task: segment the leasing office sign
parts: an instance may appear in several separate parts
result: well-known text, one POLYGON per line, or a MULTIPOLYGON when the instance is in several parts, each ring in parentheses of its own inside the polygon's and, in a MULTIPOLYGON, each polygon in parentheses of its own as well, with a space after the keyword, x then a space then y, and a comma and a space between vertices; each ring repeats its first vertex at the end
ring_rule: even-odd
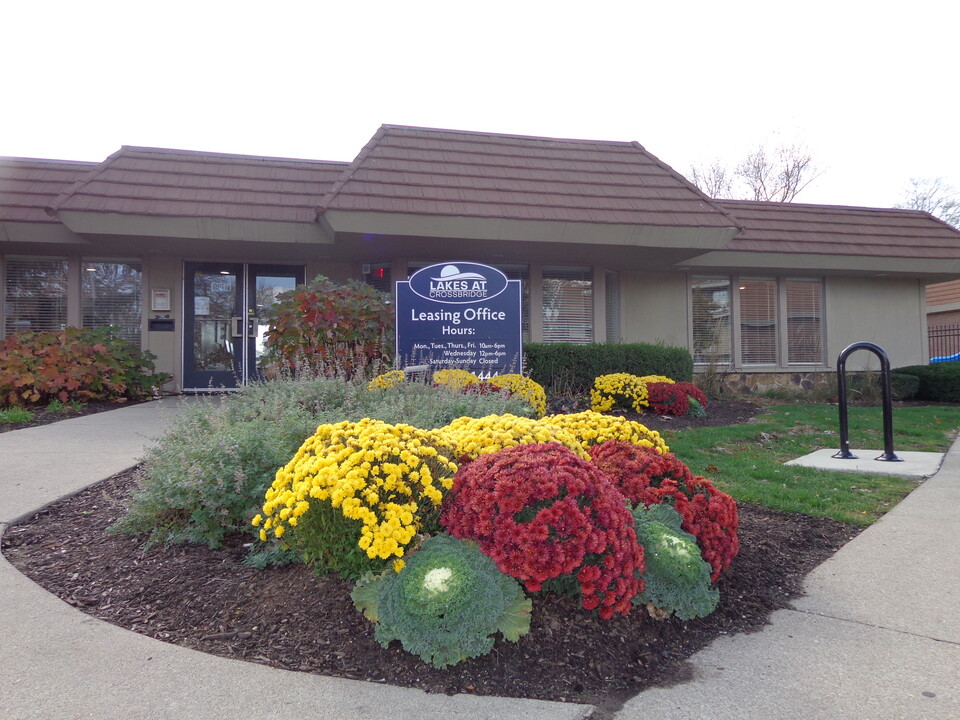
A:
POLYGON ((413 273, 407 281, 396 282, 396 348, 403 365, 430 365, 437 368, 459 368, 468 370, 484 378, 507 372, 522 373, 521 293, 520 280, 510 280, 496 268, 472 262, 448 262, 428 266, 413 273))

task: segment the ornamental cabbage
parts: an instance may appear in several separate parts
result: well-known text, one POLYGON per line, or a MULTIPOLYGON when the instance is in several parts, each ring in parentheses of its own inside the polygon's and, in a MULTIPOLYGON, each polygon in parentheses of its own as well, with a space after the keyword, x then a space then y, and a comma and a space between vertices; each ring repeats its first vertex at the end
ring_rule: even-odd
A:
POLYGON ((385 648, 394 640, 399 640, 405 650, 440 668, 488 653, 493 647, 495 633, 500 632, 506 640, 514 642, 529 632, 532 607, 532 601, 526 597, 517 581, 500 572, 492 560, 480 552, 475 544, 443 534, 427 538, 398 574, 388 571, 379 576, 366 575, 351 595, 357 608, 376 623, 375 638, 385 648))
POLYGON ((642 504, 634 510, 635 528, 638 543, 643 546, 646 564, 643 575, 644 591, 633 598, 634 604, 652 606, 658 610, 674 614, 683 621, 712 613, 719 601, 719 591, 711 586, 711 567, 702 557, 695 538, 681 529, 681 515, 666 503, 645 508, 642 504))

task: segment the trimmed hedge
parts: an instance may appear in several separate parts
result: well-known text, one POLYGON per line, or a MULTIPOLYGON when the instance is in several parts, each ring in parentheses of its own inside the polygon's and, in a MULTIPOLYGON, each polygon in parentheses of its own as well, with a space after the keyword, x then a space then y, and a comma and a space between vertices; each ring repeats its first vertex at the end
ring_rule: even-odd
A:
MULTIPOLYGON (((851 392, 860 393, 865 399, 877 399, 882 398, 882 379, 880 374, 875 372, 866 372, 848 375, 848 388, 851 392)), ((904 373, 899 372, 891 372, 891 388, 893 400, 910 400, 915 399, 919 386, 919 378, 914 375, 904 373)))
POLYGON ((637 376, 662 375, 677 381, 693 381, 693 360, 689 351, 683 348, 642 343, 613 344, 531 343, 525 343, 524 348, 525 360, 524 367, 526 374, 545 388, 548 393, 580 395, 587 394, 593 386, 596 377, 614 373, 629 373, 637 376))
POLYGON ((960 362, 943 362, 938 364, 909 366, 898 368, 894 371, 894 375, 911 375, 918 378, 918 387, 915 399, 939 402, 960 403, 960 362))

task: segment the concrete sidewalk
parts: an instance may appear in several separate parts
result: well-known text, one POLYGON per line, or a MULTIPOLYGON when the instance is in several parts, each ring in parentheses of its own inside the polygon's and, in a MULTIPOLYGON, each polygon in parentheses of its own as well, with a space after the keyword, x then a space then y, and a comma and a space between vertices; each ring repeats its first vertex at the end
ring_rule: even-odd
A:
MULTIPOLYGON (((955 444, 936 475, 807 578, 807 595, 773 617, 772 624, 760 632, 721 639, 691 659, 694 677, 689 683, 642 692, 615 714, 616 719, 757 719, 956 720, 960 713, 960 449, 955 444)), ((0 718, 26 719, 255 718, 582 718, 590 715, 589 706, 500 698, 429 695, 417 690, 296 673, 207 655, 147 638, 89 617, 41 589, 0 558, 0 718)), ((44 426, 0 434, 0 528, 90 484, 133 465, 181 406, 170 399, 44 426)))

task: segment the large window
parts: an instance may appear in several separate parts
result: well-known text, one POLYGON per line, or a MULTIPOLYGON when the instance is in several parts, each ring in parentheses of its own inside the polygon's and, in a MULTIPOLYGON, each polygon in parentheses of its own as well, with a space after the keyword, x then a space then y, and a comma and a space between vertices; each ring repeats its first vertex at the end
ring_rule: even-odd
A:
POLYGON ((22 331, 50 330, 59 331, 67 326, 67 260, 33 257, 7 257, 4 266, 4 335, 22 331))
POLYGON ((802 280, 787 280, 785 285, 787 324, 788 358, 789 364, 822 364, 824 356, 822 310, 822 287, 820 281, 802 280))
POLYGON ((554 342, 589 343, 593 341, 593 295, 592 270, 588 267, 571 267, 545 266, 542 271, 543 283, 543 342, 554 342))
POLYGON ((139 262, 85 260, 82 266, 82 325, 86 328, 109 326, 116 330, 119 336, 139 347, 141 340, 141 266, 139 262))
POLYGON ((775 280, 741 278, 738 285, 739 301, 739 320, 741 360, 742 365, 769 365, 777 363, 777 285, 775 280))
POLYGON ((716 364, 743 367, 822 365, 824 361, 823 282, 818 279, 803 279, 736 277, 694 277, 691 282, 692 335, 694 360, 698 364, 716 364))
POLYGON ((691 284, 691 295, 694 361, 698 364, 711 364, 728 365, 732 362, 731 345, 731 278, 694 278, 691 284))

